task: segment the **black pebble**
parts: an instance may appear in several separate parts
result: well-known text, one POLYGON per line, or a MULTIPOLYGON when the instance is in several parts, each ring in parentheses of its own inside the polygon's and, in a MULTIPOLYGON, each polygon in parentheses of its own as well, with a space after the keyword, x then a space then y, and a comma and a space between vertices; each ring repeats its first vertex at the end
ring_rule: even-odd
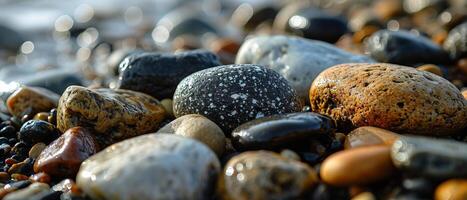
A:
POLYGON ((31 144, 42 142, 47 144, 59 137, 59 131, 57 130, 53 124, 40 120, 31 120, 25 123, 24 123, 19 132, 19 139, 31 144))
POLYGON ((10 125, 3 127, 0 131, 0 137, 11 138, 16 138, 16 128, 10 125))

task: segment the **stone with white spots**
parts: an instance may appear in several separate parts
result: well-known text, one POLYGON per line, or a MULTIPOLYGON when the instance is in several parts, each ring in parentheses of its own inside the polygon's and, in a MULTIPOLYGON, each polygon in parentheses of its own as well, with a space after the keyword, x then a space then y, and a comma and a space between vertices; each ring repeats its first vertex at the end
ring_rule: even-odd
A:
POLYGON ((343 63, 363 63, 374 62, 371 58, 361 55, 357 55, 347 52, 327 43, 319 41, 305 39, 296 37, 282 36, 257 36, 246 41, 241 47, 237 55, 236 60, 237 64, 249 63, 263 65, 279 73, 286 78, 303 101, 307 102, 308 93, 309 88, 313 80, 317 77, 319 73, 332 66, 343 63))
POLYGON ((215 181, 220 170, 220 163, 215 154, 207 146, 196 140, 172 134, 149 134, 122 141, 110 146, 87 160, 83 163, 77 176, 77 185, 89 196, 93 199, 110 200, 128 200, 132 199, 147 200, 170 199, 210 199, 213 191, 215 181))
POLYGON ((241 124, 254 119, 275 114, 295 112, 301 110, 301 104, 294 90, 282 76, 270 69, 258 65, 248 64, 242 64, 240 65, 227 65, 211 68, 194 73, 181 81, 176 90, 174 96, 174 113, 176 117, 188 114, 201 114, 214 122, 222 128, 225 134, 229 134, 235 128, 241 124))

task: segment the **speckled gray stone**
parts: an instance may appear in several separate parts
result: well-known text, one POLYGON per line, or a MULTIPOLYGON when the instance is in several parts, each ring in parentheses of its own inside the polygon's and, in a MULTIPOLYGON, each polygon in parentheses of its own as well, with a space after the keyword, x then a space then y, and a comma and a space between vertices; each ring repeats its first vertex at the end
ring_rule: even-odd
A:
POLYGON ((407 172, 420 176, 426 176, 434 178, 454 178, 467 177, 467 144, 451 140, 430 138, 417 136, 403 136, 394 142, 391 152, 391 156, 394 164, 399 168, 407 172))
POLYGON ((176 117, 188 114, 201 114, 214 122, 221 127, 226 134, 230 134, 231 130, 243 123, 254 119, 270 115, 300 111, 301 105, 294 90, 282 76, 272 70, 258 65, 245 64, 243 65, 226 65, 203 70, 195 73, 182 80, 178 86, 174 95, 174 113, 176 117))
POLYGON ((373 60, 367 56, 351 54, 332 45, 324 42, 305 39, 296 37, 280 36, 259 36, 247 40, 241 47, 237 55, 236 60, 236 64, 249 63, 258 64, 271 68, 286 78, 303 101, 307 103, 308 91, 313 80, 317 77, 319 73, 332 66, 343 63, 364 63, 373 62, 373 60))
POLYGON ((149 134, 122 141, 107 148, 83 162, 77 177, 77 185, 88 195, 93 199, 110 200, 135 200, 184 199, 207 199, 211 196, 217 175, 220 171, 220 164, 215 154, 206 146, 196 140, 172 134, 149 134))
POLYGON ((467 57, 467 22, 463 22, 465 23, 460 24, 450 31, 448 36, 445 41, 443 45, 444 49, 448 51, 452 59, 458 59, 463 57, 467 57))

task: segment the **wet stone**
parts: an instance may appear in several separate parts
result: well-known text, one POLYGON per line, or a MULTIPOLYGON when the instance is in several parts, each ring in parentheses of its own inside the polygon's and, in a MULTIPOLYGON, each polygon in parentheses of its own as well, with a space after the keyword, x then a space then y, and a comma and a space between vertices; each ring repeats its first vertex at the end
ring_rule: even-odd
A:
POLYGON ((34 143, 42 142, 47 144, 49 143, 58 137, 60 133, 55 127, 55 126, 47 122, 40 120, 30 120, 25 123, 24 123, 19 132, 19 139, 31 144, 36 144, 34 143))
POLYGON ((17 90, 8 98, 7 103, 8 111, 13 115, 17 117, 21 117, 26 114, 30 115, 34 115, 39 112, 49 111, 51 109, 56 107, 60 96, 51 91, 44 88, 23 86, 17 90))
POLYGON ((376 127, 367 126, 363 126, 353 130, 346 136, 345 143, 345 148, 352 148, 364 146, 377 145, 382 145, 382 144, 391 146, 394 142, 394 141, 400 137, 400 135, 396 133, 383 129, 376 127))
POLYGON ((60 177, 74 177, 78 171, 82 162, 99 151, 99 146, 91 133, 86 129, 79 127, 76 127, 69 129, 56 140, 47 146, 39 155, 34 165, 34 172, 44 172, 50 175, 60 177))
POLYGON ((374 62, 371 58, 361 55, 357 55, 347 52, 325 42, 303 39, 304 38, 281 36, 258 36, 245 41, 238 52, 236 59, 236 64, 249 63, 266 66, 282 75, 296 91, 302 101, 306 102, 310 86, 313 80, 323 71, 328 68, 337 64, 346 63, 363 63, 374 62))
POLYGON ((172 98, 178 83, 184 78, 192 73, 212 67, 222 65, 216 55, 208 51, 202 50, 196 50, 194 51, 190 51, 172 54, 156 53, 145 53, 137 54, 127 57, 120 65, 120 71, 118 87, 120 89, 127 89, 142 92, 150 95, 158 99, 168 98, 172 98))
POLYGON ((223 172, 224 174, 220 177, 218 185, 219 195, 225 200, 231 200, 236 199, 240 200, 247 199, 251 200, 270 199, 297 199, 313 188, 317 184, 318 179, 315 171, 305 164, 295 160, 282 157, 279 154, 267 151, 252 151, 240 154, 232 158, 226 165, 223 172))
POLYGON ((451 179, 444 182, 437 187, 435 191, 435 200, 444 200, 448 199, 453 200, 460 200, 467 199, 467 179, 451 179))
POLYGON ((452 140, 438 139, 434 139, 426 137, 414 136, 404 136, 395 141, 396 142, 392 145, 391 156, 393 161, 396 166, 402 170, 410 174, 435 178, 452 178, 467 177, 467 171, 465 170, 467 166, 467 156, 462 152, 467 152, 467 144, 452 140))
POLYGON ((124 139, 155 131, 159 128, 159 124, 165 117, 165 111, 160 105, 159 101, 145 94, 127 90, 97 89, 93 90, 77 86, 71 86, 65 91, 60 100, 57 111, 57 127, 63 132, 73 127, 80 126, 87 128, 93 133, 100 144, 104 146, 111 144, 124 139))
POLYGON ((134 199, 135 197, 142 200, 149 199, 208 199, 210 198, 214 182, 220 170, 220 164, 215 154, 207 146, 193 139, 171 134, 149 134, 122 141, 122 142, 114 144, 88 159, 83 163, 77 176, 77 184, 85 193, 94 199, 134 199), (139 189, 128 187, 132 185, 137 185, 139 189))
POLYGON ((171 133, 195 139, 203 143, 213 150, 218 156, 222 155, 225 150, 225 137, 223 131, 213 122, 205 117, 201 115, 195 114, 190 114, 179 117, 157 131, 157 133, 171 133))
POLYGON ((41 193, 49 191, 50 186, 44 183, 34 183, 23 189, 18 190, 14 192, 10 193, 3 198, 5 200, 16 200, 35 199, 31 197, 33 197, 41 193))
POLYGON ((446 63, 450 61, 448 54, 440 47, 427 38, 405 31, 396 31, 382 30, 373 34, 366 40, 365 47, 365 51, 369 53, 371 57, 380 62, 407 65, 411 66, 417 64, 431 63, 435 64, 446 63))
POLYGON ((427 135, 448 135, 460 132, 467 126, 465 122, 467 115, 467 102, 455 86, 443 78, 428 72, 421 71, 410 67, 381 63, 375 64, 344 64, 335 66, 321 73, 311 86, 310 91, 310 103, 313 111, 329 116, 335 120, 339 129, 350 130, 362 126, 375 126, 402 134, 407 133, 427 135))
POLYGON ((283 77, 274 71, 258 65, 246 64, 241 65, 226 65, 212 68, 197 72, 184 79, 178 86, 174 96, 174 113, 176 117, 188 114, 201 114, 214 122, 221 127, 226 134, 241 124, 254 119, 275 114, 294 112, 301 110, 301 105, 295 92, 283 77))
POLYGON ((457 59, 465 57, 467 57, 467 22, 463 22, 465 23, 460 24, 450 31, 445 41, 443 46, 446 51, 448 51, 452 59, 457 59))
POLYGON ((307 141, 311 138, 316 138, 329 135, 335 131, 335 126, 333 120, 323 115, 310 112, 304 112, 302 113, 291 113, 279 115, 275 115, 261 118, 247 122, 236 128, 232 133, 232 139, 234 146, 238 149, 271 149, 285 147, 288 145, 296 146, 296 142, 307 141))
POLYGON ((39 156, 41 152, 45 149, 47 145, 43 143, 36 143, 36 144, 32 146, 28 154, 30 158, 35 159, 39 156))

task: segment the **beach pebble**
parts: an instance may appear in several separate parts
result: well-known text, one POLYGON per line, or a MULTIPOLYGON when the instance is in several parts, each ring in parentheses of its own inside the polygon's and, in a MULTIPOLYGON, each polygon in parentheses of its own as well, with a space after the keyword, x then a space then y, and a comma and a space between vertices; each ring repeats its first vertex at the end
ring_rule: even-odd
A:
POLYGON ((20 118, 24 115, 28 114, 33 116, 37 113, 42 112, 47 112, 51 109, 56 107, 60 96, 51 91, 44 88, 23 86, 14 92, 7 100, 7 107, 9 112, 13 115, 20 118))

